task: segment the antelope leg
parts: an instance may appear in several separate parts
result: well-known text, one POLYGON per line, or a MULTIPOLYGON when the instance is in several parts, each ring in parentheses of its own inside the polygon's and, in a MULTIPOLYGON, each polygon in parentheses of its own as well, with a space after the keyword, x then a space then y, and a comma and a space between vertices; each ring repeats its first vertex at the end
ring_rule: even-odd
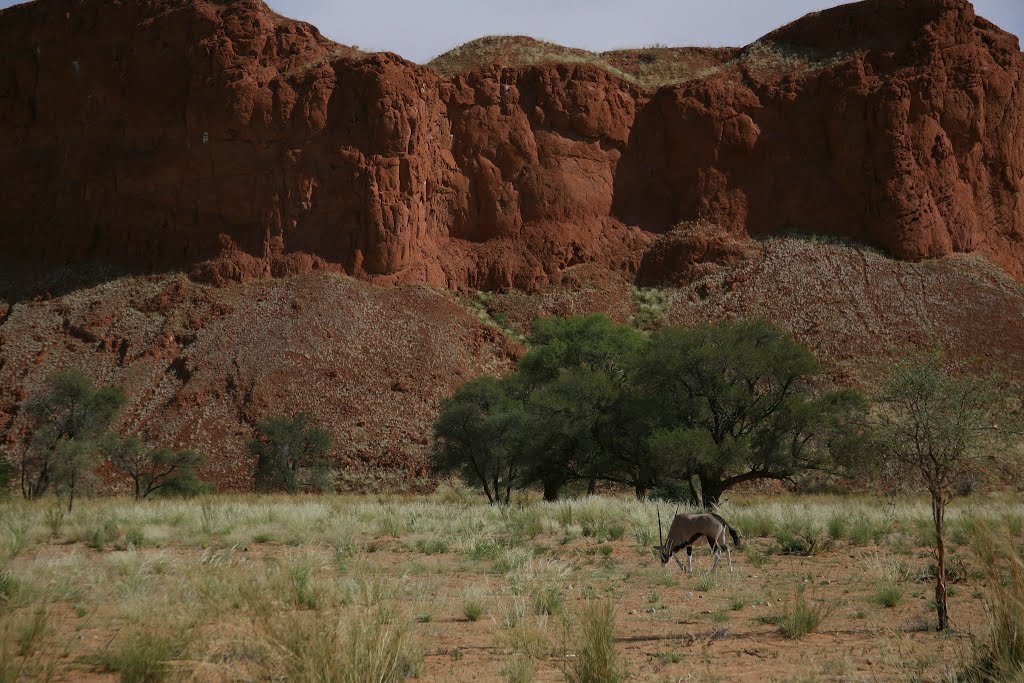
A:
POLYGON ((720 552, 717 548, 713 550, 714 560, 713 565, 711 571, 714 572, 716 571, 720 556, 720 552))
POLYGON ((673 557, 680 568, 685 574, 687 570, 684 567, 681 561, 678 556, 678 554, 673 554, 673 557))
POLYGON ((733 565, 731 557, 731 549, 727 544, 726 549, 728 560, 730 574, 731 573, 733 572, 733 565))

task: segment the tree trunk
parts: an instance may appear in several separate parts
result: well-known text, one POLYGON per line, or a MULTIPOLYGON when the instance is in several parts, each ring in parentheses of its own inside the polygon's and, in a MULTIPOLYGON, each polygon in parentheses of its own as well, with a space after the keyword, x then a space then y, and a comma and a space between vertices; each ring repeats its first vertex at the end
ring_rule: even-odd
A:
POLYGON ((700 499, 693 482, 693 475, 690 475, 687 479, 687 485, 688 483, 691 498, 690 499, 690 503, 696 505, 700 503, 700 499))
POLYGON ((31 486, 31 493, 30 498, 34 499, 40 497, 45 494, 49 484, 49 473, 48 464, 43 466, 37 479, 31 486))
POLYGON ((27 473, 27 465, 28 444, 26 443, 22 450, 20 466, 21 491, 24 499, 31 499, 31 489, 29 485, 27 473))
POLYGON ((713 510, 718 504, 721 496, 724 491, 721 487, 721 482, 717 481, 712 481, 702 476, 698 476, 701 489, 701 506, 706 510, 713 510))
POLYGON ((76 473, 72 473, 70 481, 69 491, 67 512, 71 514, 74 497, 75 488, 77 477, 76 473))
POLYGON ((550 502, 558 500, 561 486, 561 482, 555 480, 547 479, 543 481, 543 494, 544 500, 550 502))
POLYGON ((933 517, 935 525, 936 537, 936 552, 937 566, 936 575, 935 598, 937 613, 937 630, 944 631, 948 627, 947 596, 945 577, 945 554, 943 532, 945 502, 940 494, 933 493, 932 498, 933 517))
POLYGON ((482 487, 487 498, 488 499, 488 503, 492 505, 498 502, 492 494, 489 486, 486 480, 482 478, 482 487))
POLYGON ((588 483, 588 488, 587 495, 595 495, 596 491, 596 485, 597 481, 595 477, 591 477, 588 483))
POLYGON ((642 501, 646 499, 648 491, 648 486, 644 484, 637 483, 635 486, 635 496, 637 500, 642 501))

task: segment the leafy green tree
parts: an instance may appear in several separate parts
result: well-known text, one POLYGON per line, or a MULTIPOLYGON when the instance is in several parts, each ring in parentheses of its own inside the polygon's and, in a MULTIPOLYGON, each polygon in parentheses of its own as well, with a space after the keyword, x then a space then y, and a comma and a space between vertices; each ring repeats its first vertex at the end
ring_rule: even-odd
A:
POLYGON ((255 488, 259 491, 285 491, 291 493, 298 492, 307 479, 322 481, 330 467, 327 458, 332 443, 331 434, 316 423, 314 417, 308 413, 299 413, 291 417, 274 416, 258 423, 256 437, 247 443, 249 453, 256 457, 255 478, 255 488))
POLYGON ((846 411, 863 411, 863 400, 854 392, 844 391, 813 397, 808 380, 820 372, 820 366, 808 351, 783 332, 762 321, 726 322, 692 328, 663 328, 652 335, 646 353, 637 368, 636 382, 652 403, 658 425, 647 442, 656 462, 675 462, 674 472, 687 473, 692 496, 708 509, 717 505, 723 493, 737 484, 758 479, 788 480, 801 471, 822 467, 828 460, 830 444, 842 439, 847 420, 836 419, 846 411))
POLYGON ((612 406, 618 398, 618 388, 604 371, 578 367, 562 370, 556 379, 538 387, 529 396, 526 406, 528 418, 524 423, 528 430, 524 451, 527 461, 527 481, 541 481, 544 487, 544 498, 549 501, 557 499, 562 486, 571 481, 587 481, 592 492, 595 481, 603 478, 603 445, 601 434, 612 406))
POLYGON ((30 420, 28 435, 22 443, 20 467, 22 493, 27 499, 43 495, 48 489, 53 478, 54 457, 58 448, 66 448, 59 468, 62 476, 68 476, 70 464, 84 462, 84 452, 95 452, 95 448, 85 448, 85 443, 98 437, 114 420, 125 401, 123 393, 114 386, 94 387, 92 380, 81 370, 69 370, 48 376, 42 390, 28 400, 24 409, 30 420), (61 445, 72 441, 78 443, 74 448, 61 445))
POLYGON ((582 316, 539 318, 533 321, 529 338, 530 351, 517 364, 517 373, 522 376, 524 386, 528 389, 557 379, 562 371, 575 368, 587 369, 603 373, 616 384, 623 382, 633 359, 645 346, 645 336, 630 326, 616 324, 605 313, 582 316))
POLYGON ((481 378, 465 385, 443 410, 435 429, 435 462, 439 471, 462 471, 467 478, 481 481, 490 500, 518 485, 542 484, 546 500, 556 500, 565 484, 583 481, 592 492, 598 480, 630 485, 641 499, 651 490, 680 492, 710 508, 717 504, 723 492, 737 484, 759 478, 789 479, 806 470, 834 465, 837 453, 853 453, 850 443, 863 425, 864 401, 855 391, 813 393, 809 382, 820 370, 810 353, 784 333, 762 322, 728 323, 691 328, 664 328, 650 337, 601 315, 536 320, 529 340, 531 349, 504 379, 481 378))
POLYGON ((77 493, 90 490, 95 486, 95 469, 99 463, 99 456, 97 444, 94 440, 78 438, 59 441, 53 450, 49 463, 51 483, 59 501, 66 502, 70 514, 77 493))
POLYGON ((508 395, 508 382, 484 375, 463 384, 454 395, 444 402, 434 428, 433 469, 440 474, 457 474, 465 481, 479 483, 490 503, 508 503, 512 489, 519 483, 522 466, 517 457, 517 447, 526 432, 524 428, 524 414, 520 402, 508 395))
POLYGON ((948 624, 945 576, 944 516, 947 505, 954 496, 956 483, 963 477, 976 474, 986 461, 985 456, 1005 442, 1014 431, 1015 416, 1010 409, 1007 394, 1001 389, 999 379, 989 376, 979 376, 947 370, 938 352, 904 359, 894 365, 878 397, 873 419, 873 450, 881 459, 880 467, 873 468, 892 482, 914 483, 926 489, 930 496, 936 539, 935 553, 937 562, 935 596, 938 630, 944 630, 948 624))
POLYGON ((627 430, 627 425, 611 420, 614 406, 620 403, 633 364, 645 345, 645 336, 634 328, 616 324, 604 313, 584 316, 556 317, 534 320, 529 340, 531 349, 517 364, 516 379, 509 384, 523 401, 527 416, 523 423, 527 431, 520 443, 522 456, 528 465, 524 482, 541 482, 546 500, 556 500, 563 485, 575 481, 587 481, 592 492, 598 480, 621 480, 611 475, 609 450, 618 434, 627 430))
POLYGON ((112 434, 101 440, 101 450, 114 469, 131 478, 134 486, 134 496, 137 500, 146 498, 153 494, 160 495, 193 496, 208 490, 210 486, 199 478, 196 470, 205 460, 200 454, 190 449, 174 450, 167 448, 147 448, 137 437, 131 436, 119 439, 112 434))
POLYGON ((652 450, 651 436, 658 427, 656 420, 658 406, 631 384, 621 387, 616 400, 603 418, 599 432, 602 445, 601 460, 597 465, 603 480, 626 485, 633 488, 638 499, 645 499, 650 491, 672 499, 693 498, 687 493, 682 493, 688 485, 689 473, 679 460, 664 452, 652 450))

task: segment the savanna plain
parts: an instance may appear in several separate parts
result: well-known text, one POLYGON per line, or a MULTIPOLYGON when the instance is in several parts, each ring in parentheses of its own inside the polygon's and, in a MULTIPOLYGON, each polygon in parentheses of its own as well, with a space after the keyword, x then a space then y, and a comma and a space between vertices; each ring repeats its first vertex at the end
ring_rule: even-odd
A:
MULTIPOLYGON (((716 574, 707 544, 696 547, 692 575, 656 557, 658 504, 608 494, 545 504, 526 495, 506 507, 490 506, 459 486, 443 486, 429 497, 208 496, 186 501, 85 500, 69 514, 47 501, 0 503, 0 681, 29 680, 299 680, 388 681, 414 677, 420 680, 883 681, 951 680, 968 669, 998 618, 991 590, 1001 583, 975 544, 981 527, 1014 546, 1024 534, 1024 502, 1016 497, 967 497, 956 500, 947 518, 950 632, 935 632, 933 528, 929 504, 909 498, 830 496, 733 497, 719 511, 743 536, 730 574, 724 556, 716 574)), ((664 520, 674 511, 660 505, 664 520)))

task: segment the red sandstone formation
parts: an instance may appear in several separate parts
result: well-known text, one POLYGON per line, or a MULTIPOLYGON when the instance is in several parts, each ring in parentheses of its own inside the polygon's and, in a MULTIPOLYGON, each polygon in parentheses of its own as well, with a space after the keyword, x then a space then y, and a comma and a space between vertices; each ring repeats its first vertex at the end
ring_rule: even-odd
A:
POLYGON ((658 237, 645 254, 636 277, 638 284, 651 286, 666 285, 681 286, 717 270, 723 265, 735 263, 751 253, 751 241, 724 229, 720 226, 706 221, 679 224, 672 230, 658 237))
MULTIPOLYGON (((909 260, 972 251, 983 251, 1018 279, 1024 278, 1024 94, 1019 86, 1024 66, 1017 39, 977 16, 966 0, 870 0, 809 15, 740 50, 655 50, 609 53, 593 65, 574 53, 572 62, 513 65, 480 64, 448 77, 390 54, 366 54, 329 42, 314 27, 277 16, 257 0, 143 0, 127 3, 39 0, 0 11, 0 152, 3 249, 0 267, 28 276, 45 267, 94 261, 144 272, 182 266, 213 282, 329 266, 384 283, 418 282, 441 286, 537 288, 569 266, 586 261, 635 273, 654 237, 683 221, 708 220, 739 236, 794 231, 836 234, 867 241, 909 260), (685 80, 654 90, 644 86, 661 77, 685 80)), ((648 271, 645 280, 672 280, 678 275, 648 271)))

